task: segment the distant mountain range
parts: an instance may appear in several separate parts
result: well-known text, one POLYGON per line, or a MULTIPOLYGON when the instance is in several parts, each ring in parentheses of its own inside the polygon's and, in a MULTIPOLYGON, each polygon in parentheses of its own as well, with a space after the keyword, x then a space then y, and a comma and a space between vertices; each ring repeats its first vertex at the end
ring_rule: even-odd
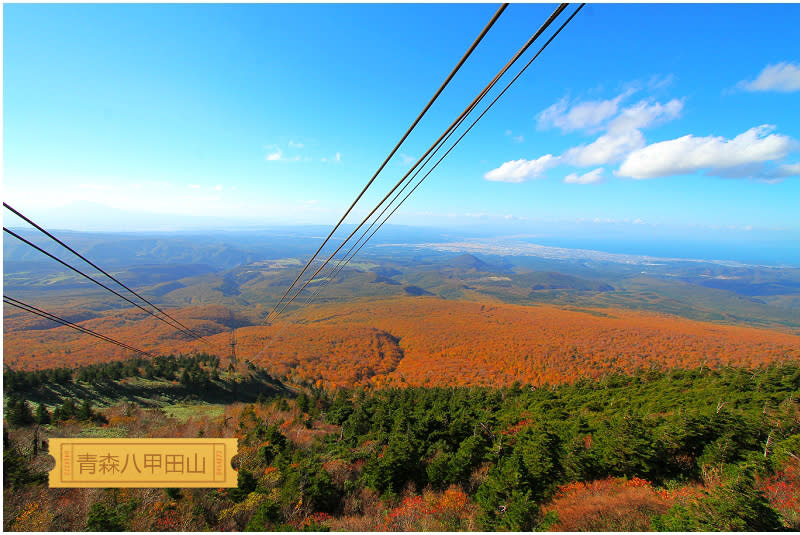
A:
MULTIPOLYGON (((489 298, 512 304, 550 303, 564 306, 619 307, 661 312, 698 320, 800 328, 800 268, 745 265, 737 262, 672 259, 545 246, 520 241, 457 236, 430 229, 388 227, 385 241, 366 248, 328 284, 333 265, 321 272, 310 288, 326 286, 317 299, 342 302, 361 297, 434 296, 452 300, 479 300, 489 298)), ((182 233, 89 233, 55 230, 56 234, 98 264, 114 272, 117 277, 167 306, 222 305, 253 314, 258 307, 271 307, 294 279, 303 265, 323 241, 318 227, 182 233)), ((6 237, 4 244, 4 289, 15 297, 70 304, 97 312, 120 307, 118 300, 13 237, 6 237)), ((66 259, 72 256, 31 229, 20 233, 66 259)), ((328 246, 321 256, 326 259, 334 247, 328 246)), ((76 265, 86 268, 78 259, 76 265)))

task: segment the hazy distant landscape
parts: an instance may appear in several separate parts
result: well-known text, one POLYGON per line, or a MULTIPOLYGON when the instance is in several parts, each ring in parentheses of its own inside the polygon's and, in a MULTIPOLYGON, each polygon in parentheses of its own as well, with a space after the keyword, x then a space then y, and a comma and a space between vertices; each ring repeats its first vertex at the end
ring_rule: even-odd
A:
MULTIPOLYGON (((346 301, 355 297, 382 297, 411 295, 422 292, 445 299, 490 299, 517 304, 549 303, 577 307, 616 307, 664 312, 692 319, 767 327, 781 327, 797 333, 800 328, 800 267, 751 265, 742 262, 668 258, 536 245, 530 239, 473 237, 448 231, 389 226, 379 240, 362 250, 358 260, 349 264, 320 296, 321 302, 346 301)), ((117 234, 62 232, 61 236, 83 253, 167 307, 216 304, 231 307, 254 319, 275 303, 300 268, 321 243, 324 229, 311 226, 267 231, 199 233, 133 233, 117 234)), ((100 312, 126 305, 76 274, 11 237, 4 241, 4 286, 8 295, 66 303, 79 296, 83 307, 100 312)), ((40 239, 29 231, 21 233, 36 243, 40 239)), ((308 289, 316 289, 320 283, 314 281, 308 289)))

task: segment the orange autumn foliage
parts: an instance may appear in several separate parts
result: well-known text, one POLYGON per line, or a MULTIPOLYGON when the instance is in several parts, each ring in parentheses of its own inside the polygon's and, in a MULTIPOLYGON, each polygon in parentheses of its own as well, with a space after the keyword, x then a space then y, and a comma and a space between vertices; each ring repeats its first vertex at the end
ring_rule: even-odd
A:
POLYGON ((622 478, 609 478, 588 482, 573 482, 562 486, 550 504, 544 508, 544 513, 555 512, 559 521, 549 529, 555 531, 649 531, 652 518, 656 515, 665 513, 672 505, 698 493, 698 489, 691 487, 681 487, 672 491, 661 489, 654 489, 648 481, 635 477, 629 480, 622 478))
POLYGON ((286 319, 301 325, 242 328, 236 334, 243 353, 258 355, 266 343, 270 348, 255 361, 280 375, 288 363, 307 355, 290 375, 306 380, 321 380, 325 387, 342 386, 343 374, 339 367, 350 368, 355 361, 377 372, 371 378, 362 374, 354 381, 345 381, 345 385, 370 383, 376 386, 480 384, 494 386, 509 385, 515 381, 534 384, 570 382, 582 376, 597 377, 610 372, 628 372, 653 366, 658 368, 736 365, 755 366, 783 359, 800 359, 800 336, 762 329, 712 324, 656 314, 613 309, 585 312, 565 310, 552 306, 491 305, 434 298, 401 298, 312 307, 286 319), (344 334, 361 350, 354 356, 352 345, 343 343, 337 336, 344 334), (387 360, 384 348, 391 346, 394 339, 398 350, 387 360), (282 332, 275 342, 261 334, 272 331, 282 332), (377 333, 387 333, 380 348, 376 348, 377 333))
MULTIPOLYGON (((610 372, 631 372, 641 368, 661 368, 736 365, 752 367, 776 361, 800 359, 800 336, 766 329, 699 322, 673 316, 619 309, 567 310, 548 305, 530 306, 445 300, 433 297, 361 299, 351 303, 314 305, 289 314, 273 325, 241 327, 235 330, 239 360, 249 359, 279 377, 308 381, 320 387, 431 385, 509 385, 516 381, 533 384, 572 382, 582 376, 598 377, 610 372)), ((188 308, 170 312, 191 328, 203 333, 210 346, 188 339, 138 311, 115 312, 80 323, 146 350, 168 353, 207 351, 224 357, 230 353, 230 331, 224 322, 233 314, 222 306, 188 308)), ((126 358, 129 352, 62 327, 45 330, 18 330, 13 317, 5 333, 5 362, 14 369, 77 365, 126 358)))

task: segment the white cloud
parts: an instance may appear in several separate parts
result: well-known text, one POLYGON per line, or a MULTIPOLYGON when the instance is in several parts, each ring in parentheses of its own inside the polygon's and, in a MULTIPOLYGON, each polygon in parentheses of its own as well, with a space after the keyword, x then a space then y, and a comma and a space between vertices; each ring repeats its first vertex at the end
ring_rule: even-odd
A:
MULTIPOLYGON (((766 178, 764 169, 759 170, 760 164, 783 159, 797 146, 797 142, 786 136, 772 133, 775 127, 767 124, 750 129, 732 139, 712 136, 700 137, 689 135, 675 139, 652 144, 632 152, 622 164, 616 174, 637 179, 645 179, 680 174, 689 174, 703 170, 716 176, 733 177, 742 177, 756 175, 760 178, 766 178)), ((792 172, 794 166, 786 166, 785 172, 792 172)))
MULTIPOLYGON (((290 157, 285 156, 282 149, 276 145, 269 145, 264 148, 270 151, 265 158, 268 161, 296 162, 305 160, 299 155, 297 155, 290 157)), ((303 148, 303 144, 290 141, 288 147, 292 149, 303 148)), ((304 159, 309 162, 310 158, 307 157, 304 159)))
POLYGON ((281 161, 282 159, 282 150, 278 148, 266 156, 266 160, 269 161, 281 161))
POLYGON ((200 189, 202 186, 198 184, 189 184, 189 186, 188 187, 192 189, 200 189))
POLYGON ((660 122, 664 122, 672 120, 678 117, 683 107, 683 100, 677 99, 673 99, 665 104, 656 103, 652 104, 645 100, 643 100, 632 106, 623 109, 618 116, 611 121, 608 128, 609 132, 622 132, 634 129, 643 129, 654 125, 660 122))
POLYGON ((608 132, 589 144, 571 148, 565 152, 564 156, 566 161, 579 166, 586 166, 603 165, 620 161, 631 152, 644 147, 646 143, 640 129, 652 126, 658 123, 674 119, 679 116, 684 103, 676 98, 664 104, 658 103, 650 103, 644 100, 624 109, 608 123, 608 132))
POLYGON ((567 97, 563 98, 537 115, 538 127, 542 129, 554 126, 564 131, 585 130, 595 130, 607 120, 617 114, 620 102, 632 94, 635 90, 629 89, 612 99, 580 102, 570 106, 567 97))
POLYGON ((215 186, 215 190, 217 191, 221 191, 223 190, 223 186, 218 184, 218 185, 215 186))
POLYGON ((604 170, 603 168, 598 168, 579 176, 577 173, 573 173, 564 178, 564 183, 583 184, 593 184, 602 182, 604 178, 603 174, 604 170))
POLYGON ((334 163, 340 163, 341 161, 341 154, 340 152, 336 152, 334 156, 330 158, 324 157, 320 157, 320 162, 325 163, 331 162, 334 163))
MULTIPOLYGON (((599 131, 603 134, 590 143, 569 148, 560 156, 547 155, 531 160, 523 159, 508 161, 484 175, 487 180, 513 182, 542 178, 546 170, 561 164, 598 168, 583 174, 577 171, 565 177, 563 182, 585 184, 602 182, 604 170, 601 166, 621 162, 614 175, 639 179, 690 174, 703 170, 707 175, 725 178, 751 178, 773 183, 787 177, 800 176, 800 163, 786 163, 786 157, 800 146, 796 141, 784 135, 773 133, 775 126, 762 125, 746 131, 732 139, 712 136, 700 137, 692 135, 648 145, 641 130, 678 118, 683 111, 684 99, 656 102, 646 99, 620 109, 620 102, 637 90, 629 89, 612 99, 582 102, 571 105, 566 96, 538 115, 540 127, 555 126, 566 132, 572 130, 599 131)), ((786 63, 766 68, 755 82, 749 82, 751 90, 777 89, 788 90, 797 72, 800 85, 800 68, 786 63)), ((671 76, 658 80, 651 80, 650 86, 662 86, 671 82, 671 76)))
POLYGON ((571 148, 564 153, 564 159, 571 164, 579 166, 587 166, 604 165, 622 160, 626 154, 645 146, 645 140, 640 130, 633 130, 603 135, 590 144, 571 148))
POLYGON ((742 81, 737 84, 737 87, 749 91, 767 91, 790 92, 800 90, 800 64, 794 64, 786 62, 766 66, 754 81, 742 81))
POLYGON ((528 160, 522 159, 505 162, 501 166, 486 173, 483 177, 487 180, 503 182, 518 183, 533 179, 543 178, 543 173, 548 169, 553 167, 558 164, 559 158, 547 154, 535 160, 528 160))
POLYGON ((632 152, 645 147, 646 142, 641 129, 678 118, 683 108, 683 99, 673 99, 665 103, 642 100, 635 104, 619 110, 619 103, 635 91, 630 89, 612 99, 580 103, 567 110, 568 106, 566 99, 562 99, 539 115, 540 125, 552 124, 566 131, 579 128, 588 129, 601 127, 607 131, 591 143, 570 148, 561 157, 563 162, 582 167, 605 165, 621 161, 632 152))

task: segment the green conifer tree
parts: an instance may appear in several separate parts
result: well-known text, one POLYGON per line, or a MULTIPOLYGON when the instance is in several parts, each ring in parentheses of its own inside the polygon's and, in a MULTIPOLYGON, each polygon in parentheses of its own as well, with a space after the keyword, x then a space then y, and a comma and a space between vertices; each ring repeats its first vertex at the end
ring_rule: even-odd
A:
POLYGON ((44 403, 39 403, 36 413, 36 422, 41 425, 45 425, 51 423, 51 415, 44 403))

